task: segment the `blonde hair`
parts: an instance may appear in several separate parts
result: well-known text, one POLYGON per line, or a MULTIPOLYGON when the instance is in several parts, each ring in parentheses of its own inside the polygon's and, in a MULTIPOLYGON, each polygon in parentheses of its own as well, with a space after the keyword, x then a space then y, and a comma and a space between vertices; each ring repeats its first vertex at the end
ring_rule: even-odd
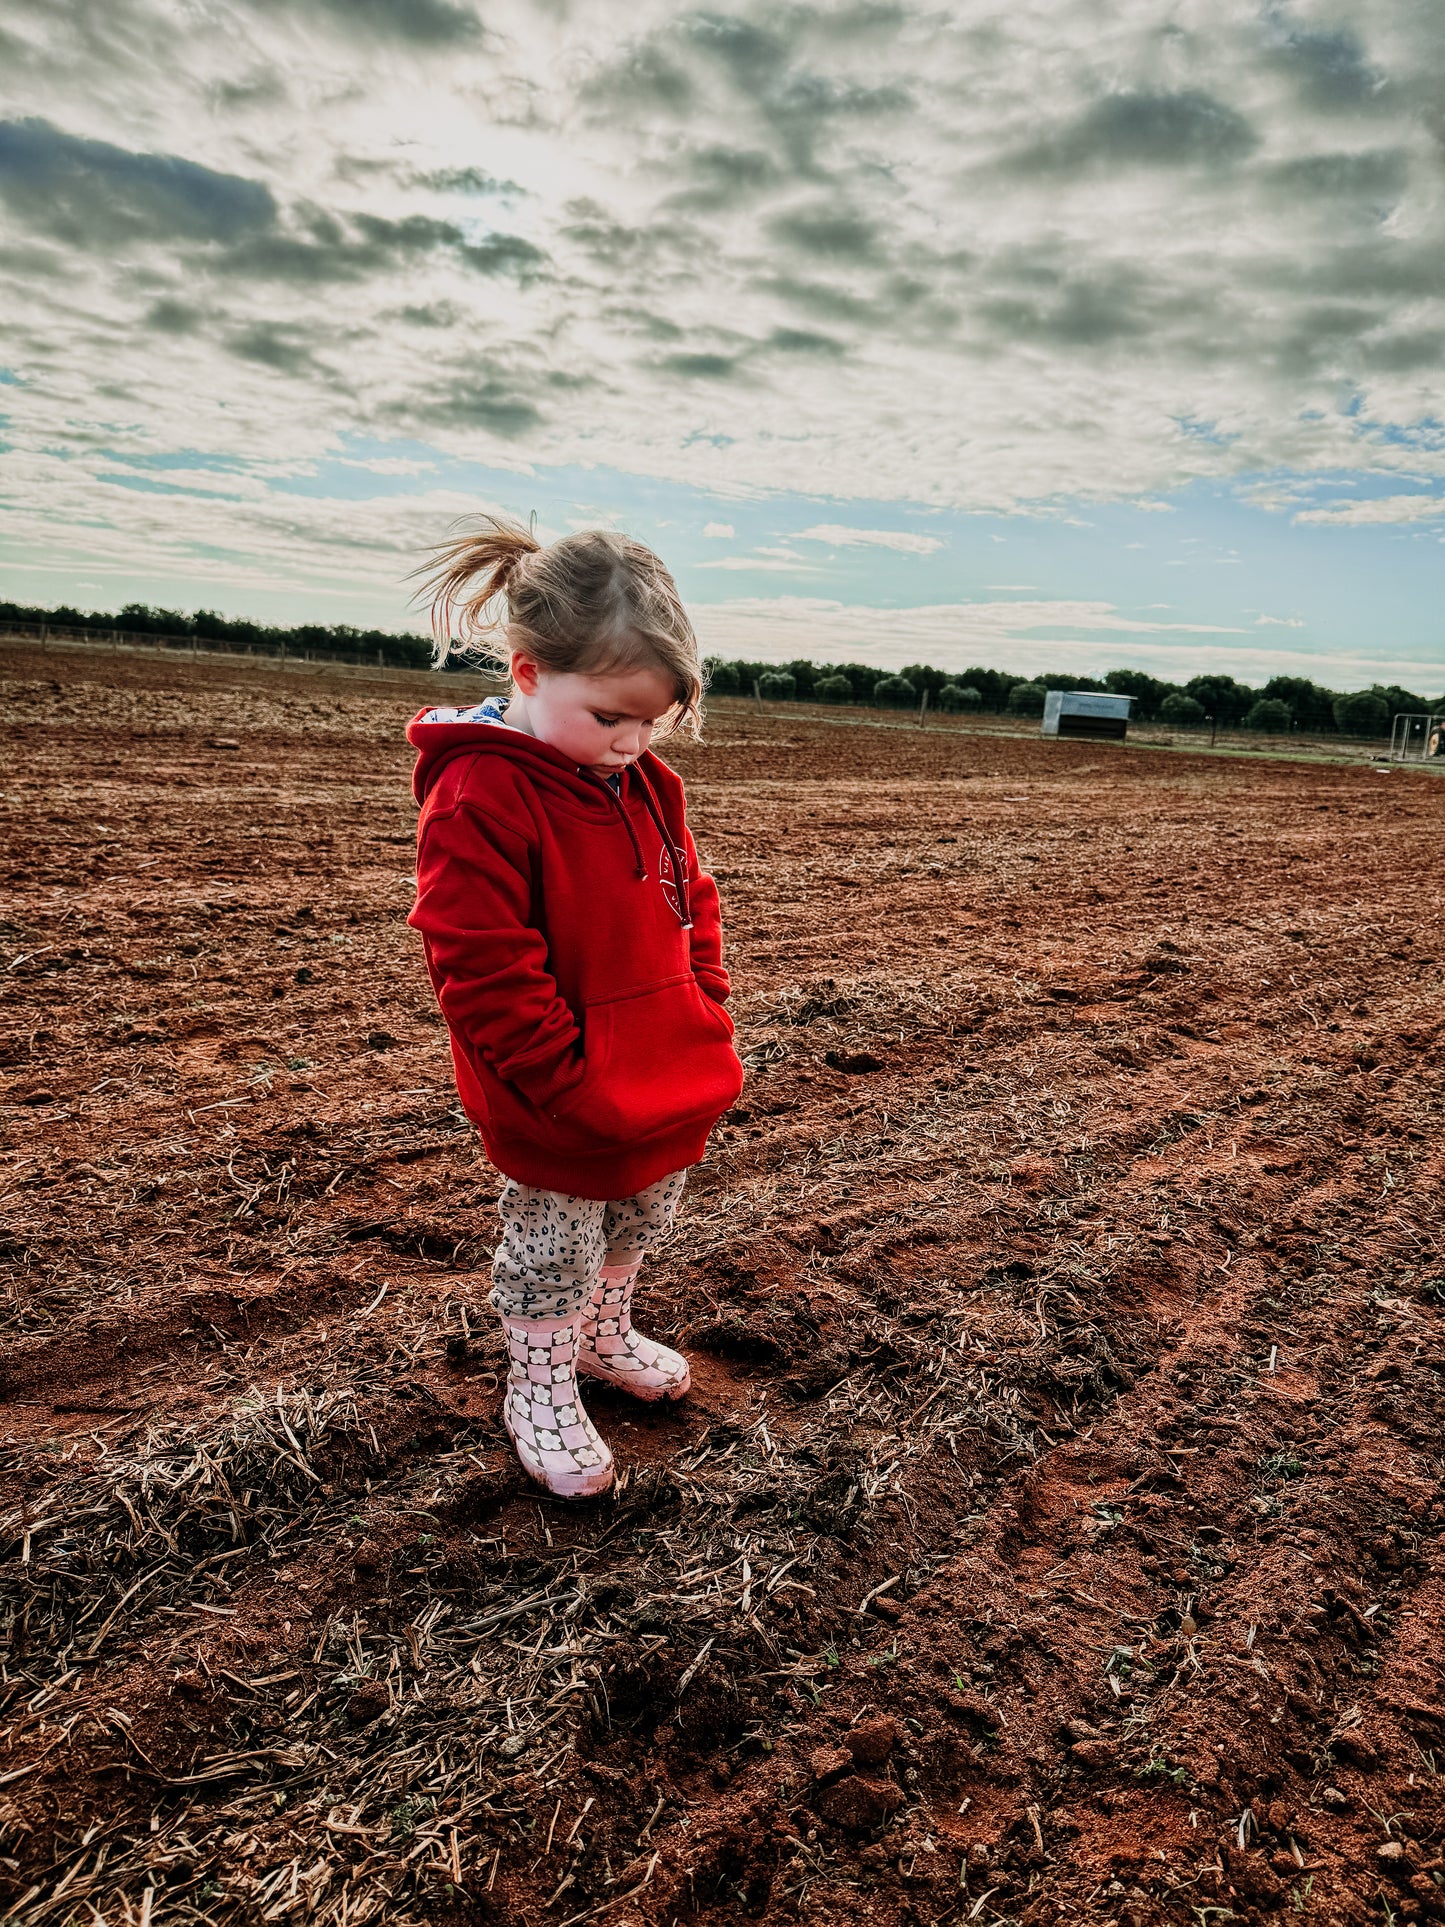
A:
POLYGON ((580 531, 543 547, 524 527, 487 514, 438 547, 421 573, 429 597, 437 666, 459 658, 507 672, 512 650, 524 652, 543 669, 559 673, 603 674, 645 667, 659 671, 674 686, 675 706, 665 724, 665 733, 683 728, 695 736, 699 733, 704 679, 697 640, 672 577, 655 553, 623 534, 603 529, 580 531))

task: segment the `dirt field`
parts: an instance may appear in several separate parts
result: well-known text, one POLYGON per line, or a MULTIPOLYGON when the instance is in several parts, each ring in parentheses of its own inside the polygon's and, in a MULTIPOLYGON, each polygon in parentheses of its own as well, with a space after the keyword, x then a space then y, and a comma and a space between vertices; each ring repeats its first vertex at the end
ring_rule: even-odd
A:
POLYGON ((653 1323, 695 1358, 696 1393, 678 1412, 588 1400, 624 1471, 615 1496, 585 1509, 543 1501, 513 1464, 497 1419, 499 1347, 484 1302, 494 1179, 462 1117, 407 913, 413 820, 401 726, 427 681, 12 650, 3 657, 5 866, 4 1611, 13 1615, 0 1724, 1 1877, 18 1922, 628 1923, 1112 1923, 1445 1919, 1445 1722, 1440 1631, 1445 1595, 1443 784, 1430 776, 780 718, 719 702, 704 746, 676 751, 723 895, 748 1087, 690 1186, 681 1235, 650 1268, 653 1323))

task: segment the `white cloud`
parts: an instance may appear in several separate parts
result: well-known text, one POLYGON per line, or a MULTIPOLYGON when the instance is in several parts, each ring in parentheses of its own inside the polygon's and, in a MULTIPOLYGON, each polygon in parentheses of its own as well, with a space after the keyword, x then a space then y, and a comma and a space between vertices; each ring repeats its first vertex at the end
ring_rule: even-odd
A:
POLYGON ((737 555, 718 558, 696 564, 700 569, 740 572, 765 572, 814 574, 820 572, 817 564, 787 549, 761 548, 748 555, 737 555))
POLYGON ((1306 626, 1304 620, 1298 616, 1280 617, 1261 613, 1256 618, 1256 626, 1268 626, 1294 628, 1302 628, 1306 626))
POLYGON ((836 524, 822 524, 797 532, 791 539, 817 542, 836 547, 855 546, 875 546, 908 554, 923 555, 932 554, 945 546, 941 539, 907 531, 863 529, 836 524))
POLYGON ((732 524, 723 522, 711 521, 704 526, 702 532, 703 538, 714 539, 732 539, 735 535, 735 529, 732 524))
POLYGON ((1445 516, 1445 497, 1421 494, 1402 494, 1328 505, 1300 511, 1293 519, 1300 523, 1362 525, 1406 524, 1445 516))
POLYGON ((363 459, 351 457, 340 457, 341 465, 360 469, 380 476, 407 477, 434 472, 437 466, 435 462, 405 457, 375 457, 363 459))
MULTIPOLYGON (((202 602, 210 590, 311 594, 319 591, 336 606, 335 620, 375 620, 378 605, 396 607, 400 585, 458 517, 484 511, 506 513, 506 506, 442 487, 411 495, 345 499, 239 486, 235 493, 179 494, 137 486, 108 486, 101 495, 78 465, 50 452, 16 451, 5 464, 11 491, 2 531, 11 560, 7 572, 35 577, 26 595, 63 600, 75 571, 76 546, 70 531, 83 525, 86 566, 108 571, 113 596, 119 586, 145 600, 155 592, 148 586, 163 577, 202 602)), ((170 470, 136 477, 165 485, 170 470)))

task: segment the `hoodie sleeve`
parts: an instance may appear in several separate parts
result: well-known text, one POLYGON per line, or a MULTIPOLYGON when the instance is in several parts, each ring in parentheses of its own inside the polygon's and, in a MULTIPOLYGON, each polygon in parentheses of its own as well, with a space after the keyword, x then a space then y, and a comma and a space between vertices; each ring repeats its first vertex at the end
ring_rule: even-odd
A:
POLYGON ((524 839, 479 812, 460 806, 432 817, 424 826, 418 849, 418 897, 408 921, 424 936, 430 973, 448 1028, 539 1108, 547 1108, 582 1079, 579 1029, 550 972, 544 937, 531 923, 532 893, 530 853, 524 839))
POLYGON ((730 991, 730 979, 722 963, 721 923, 719 895, 714 878, 702 869, 697 849, 690 829, 685 828, 685 855, 688 868, 691 919, 690 952, 693 973, 704 992, 719 1004, 725 1003, 730 991))

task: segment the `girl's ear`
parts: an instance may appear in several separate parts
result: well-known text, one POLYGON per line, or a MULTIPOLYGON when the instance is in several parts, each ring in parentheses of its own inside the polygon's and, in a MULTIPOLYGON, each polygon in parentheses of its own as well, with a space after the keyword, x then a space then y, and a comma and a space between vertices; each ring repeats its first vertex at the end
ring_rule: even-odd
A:
POLYGON ((521 694, 528 697, 535 695, 538 687, 539 669, 535 660, 521 651, 515 650, 511 653, 509 667, 512 680, 521 694))

